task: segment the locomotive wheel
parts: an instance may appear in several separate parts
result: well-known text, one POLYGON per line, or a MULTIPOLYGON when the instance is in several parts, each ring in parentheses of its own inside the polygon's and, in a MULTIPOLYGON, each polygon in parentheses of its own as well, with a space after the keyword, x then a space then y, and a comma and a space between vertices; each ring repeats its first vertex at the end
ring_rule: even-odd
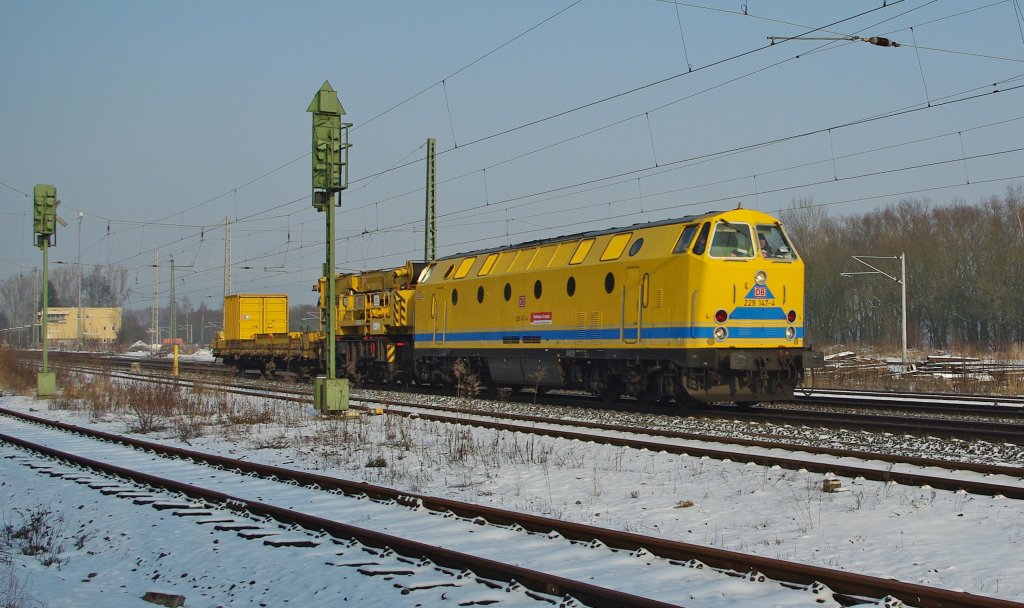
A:
POLYGON ((697 409, 701 406, 700 402, 695 399, 681 384, 677 383, 674 385, 673 394, 675 399, 675 403, 677 407, 683 410, 697 409))
POLYGON ((656 386, 652 386, 649 382, 636 396, 637 400, 641 405, 648 406, 653 404, 659 400, 659 392, 656 386))
POLYGON ((599 397, 606 403, 610 403, 614 402, 620 398, 624 390, 624 385, 620 378, 615 375, 608 375, 605 379, 602 390, 600 392, 599 397))

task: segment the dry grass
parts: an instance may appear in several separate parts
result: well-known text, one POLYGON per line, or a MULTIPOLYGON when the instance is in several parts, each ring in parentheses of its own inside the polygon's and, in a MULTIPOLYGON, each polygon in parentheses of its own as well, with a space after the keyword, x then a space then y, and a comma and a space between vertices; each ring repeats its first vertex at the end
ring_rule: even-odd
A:
POLYGON ((1015 349, 1006 353, 984 353, 964 352, 928 354, 912 353, 907 357, 913 366, 907 371, 901 372, 898 365, 888 365, 883 356, 873 354, 869 351, 852 358, 829 362, 829 367, 815 372, 805 379, 804 386, 809 388, 873 390, 907 392, 1000 395, 1024 395, 1024 354, 1015 349))
POLYGON ((36 365, 31 361, 25 360, 22 354, 15 350, 3 347, 0 351, 0 386, 22 395, 33 394, 37 387, 37 379, 38 375, 36 365))
POLYGON ((119 385, 113 382, 109 375, 71 373, 61 385, 60 394, 51 401, 50 408, 83 411, 87 412, 90 417, 96 419, 101 418, 120 409, 120 402, 118 398, 121 392, 119 385))

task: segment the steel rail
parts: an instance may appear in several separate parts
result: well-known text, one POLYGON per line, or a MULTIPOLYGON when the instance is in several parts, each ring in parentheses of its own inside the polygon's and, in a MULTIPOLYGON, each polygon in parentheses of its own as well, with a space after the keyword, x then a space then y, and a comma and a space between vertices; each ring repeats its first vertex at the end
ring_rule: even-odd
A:
POLYGON ((311 531, 323 531, 337 538, 352 539, 369 546, 387 548, 410 557, 427 559, 441 566, 471 571, 480 578, 510 582, 514 581, 536 592, 558 596, 566 594, 597 608, 614 608, 624 606, 635 606, 639 608, 672 608, 676 605, 615 590, 465 553, 442 548, 341 522, 300 512, 259 501, 255 501, 199 486, 138 471, 101 461, 87 458, 0 433, 0 440, 53 457, 109 474, 180 493, 219 505, 232 511, 245 511, 256 515, 270 517, 280 522, 299 525, 311 531))
MULTIPOLYGON (((55 426, 87 436, 96 437, 158 453, 217 465, 225 469, 295 481, 300 484, 338 490, 347 493, 450 513, 470 519, 481 518, 492 524, 508 525, 517 524, 530 531, 545 533, 556 532, 569 539, 587 542, 597 540, 610 547, 627 550, 644 549, 660 557, 680 561, 697 560, 712 567, 741 575, 763 575, 772 579, 798 585, 822 584, 850 601, 891 596, 921 608, 1023 608, 1024 604, 1001 599, 803 564, 607 529, 453 500, 402 492, 390 488, 340 479, 320 474, 234 459, 91 430, 62 423, 55 426)), ((288 522, 295 522, 310 530, 323 530, 340 538, 353 538, 371 546, 388 546, 397 552, 429 559, 443 566, 468 569, 487 578, 505 581, 514 580, 535 591, 553 595, 568 594, 594 607, 629 606, 659 608, 673 605, 588 584, 431 546, 260 502, 251 501, 186 483, 137 472, 112 464, 82 457, 0 433, 0 440, 61 459, 83 463, 91 468, 223 504, 228 508, 240 505, 250 512, 288 522)))
MULTIPOLYGON (((1016 423, 992 422, 972 420, 953 420, 889 415, 863 414, 852 412, 817 412, 813 410, 794 410, 772 405, 731 414, 747 419, 762 420, 775 423, 839 426, 860 430, 884 430, 889 433, 896 431, 947 438, 972 439, 981 439, 1002 442, 1024 442, 1024 421, 1016 423)), ((725 416, 716 412, 710 416, 719 417, 725 416)), ((844 407, 856 407, 850 403, 844 407)))
MULTIPOLYGON (((922 435, 969 440, 979 439, 1011 443, 1024 441, 1024 423, 1010 423, 932 419, 928 418, 919 419, 903 416, 885 416, 851 413, 822 413, 811 410, 793 410, 776 407, 763 407, 754 409, 732 410, 705 410, 689 413, 703 418, 722 419, 732 417, 761 420, 779 424, 795 424, 836 426, 841 425, 857 430, 875 430, 882 429, 888 432, 898 431, 922 435)), ((654 409, 627 404, 626 409, 650 415, 666 415, 665 408, 654 409)), ((424 407, 423 405, 406 402, 382 400, 370 397, 360 397, 362 401, 377 402, 383 405, 407 405, 411 407, 424 407)), ((239 394, 257 394, 259 389, 240 388, 224 381, 219 385, 239 394)), ((563 397, 555 398, 545 396, 544 406, 569 399, 563 397)), ((308 395, 309 391, 293 391, 292 395, 308 395)), ((152 377, 153 381, 170 382, 158 377, 152 377)), ((574 396, 572 400, 577 406, 581 398, 574 396)), ((445 409, 445 406, 434 406, 434 409, 445 409)))
POLYGON ((882 410, 889 409, 920 412, 927 412, 928 414, 994 416, 1017 419, 1024 417, 1024 397, 1017 396, 977 394, 935 393, 911 393, 899 391, 884 391, 837 389, 817 389, 807 392, 798 390, 792 402, 804 405, 821 405, 869 410, 882 410))
MULTIPOLYGON (((583 441, 595 441, 615 446, 727 460, 753 462, 762 466, 778 466, 791 470, 804 469, 814 472, 915 486, 927 485, 934 488, 992 496, 1000 495, 1009 498, 1024 499, 1024 486, 991 483, 974 480, 952 479, 931 475, 834 463, 824 463, 814 459, 748 453, 695 445, 679 445, 625 436, 600 435, 557 427, 568 425, 578 428, 630 434, 640 433, 669 440, 698 441, 784 451, 791 451, 842 458, 877 460, 897 464, 968 471, 983 474, 1024 478, 1024 468, 912 457, 896 456, 748 439, 712 437, 691 433, 631 427, 586 421, 560 421, 540 416, 477 411, 470 409, 431 405, 428 412, 414 412, 419 418, 437 422, 474 425, 486 428, 583 441), (466 415, 496 419, 496 420, 466 419, 466 415), (532 426, 538 423, 549 424, 554 428, 532 426), (511 424, 497 420, 512 420, 511 424)), ((386 400, 371 400, 383 405, 424 408, 422 405, 386 400)), ((266 392, 253 389, 227 389, 234 393, 266 396, 266 392)), ((281 398, 303 403, 311 402, 311 397, 295 395, 281 398)), ((7 414, 28 419, 33 417, 16 412, 3 410, 7 414)), ((393 414, 414 415, 392 410, 393 414)), ((182 382, 164 378, 163 382, 182 382)), ((35 422, 47 423, 42 418, 35 422)))

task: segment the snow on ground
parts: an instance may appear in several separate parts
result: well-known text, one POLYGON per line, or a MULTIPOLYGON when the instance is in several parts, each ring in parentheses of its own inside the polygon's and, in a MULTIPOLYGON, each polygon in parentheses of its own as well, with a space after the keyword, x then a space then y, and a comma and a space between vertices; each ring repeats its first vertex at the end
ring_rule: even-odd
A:
MULTIPOLYGON (((187 354, 179 353, 179 360, 185 361, 204 362, 213 362, 216 360, 210 348, 201 348, 192 353, 187 354)), ((173 354, 169 353, 161 353, 148 350, 131 350, 118 354, 116 358, 125 358, 129 359, 158 357, 167 358, 173 358, 173 354)))
POLYGON ((185 355, 180 355, 178 359, 197 362, 214 362, 216 359, 213 354, 211 349, 203 348, 204 349, 199 349, 192 353, 185 355))
MULTIPOLYGON (((819 474, 556 439, 443 424, 394 416, 365 416, 354 420, 320 419, 313 411, 267 400, 255 399, 231 405, 234 424, 225 423, 226 414, 206 420, 202 436, 189 441, 193 448, 321 472, 417 492, 482 503, 672 539, 942 587, 1024 602, 1024 502, 855 479, 841 479, 845 492, 823 493, 819 474), (275 412, 277 421, 260 423, 255 413, 265 407, 275 412)), ((43 414, 78 424, 124 433, 133 417, 109 414, 94 418, 79 410, 47 410, 47 404, 20 397, 2 397, 0 405, 43 414)), ((30 492, 4 492, 0 504, 3 513, 34 508, 42 498, 30 492)), ((131 579, 130 564, 105 563, 70 567, 119 572, 118 576, 131 579)), ((174 427, 145 437, 176 444, 174 427)), ((27 584, 46 586, 50 578, 37 570, 27 584)), ((90 562, 90 556, 75 554, 70 560, 90 562)), ((0 460, 6 475, 10 461, 0 460)))

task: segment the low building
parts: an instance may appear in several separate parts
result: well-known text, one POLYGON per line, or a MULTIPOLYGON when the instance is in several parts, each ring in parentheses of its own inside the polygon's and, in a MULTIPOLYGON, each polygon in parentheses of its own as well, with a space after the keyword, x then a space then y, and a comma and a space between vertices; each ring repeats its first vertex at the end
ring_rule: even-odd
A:
POLYGON ((122 319, 121 308, 78 307, 48 307, 47 324, 47 335, 50 347, 61 349, 77 348, 80 343, 83 348, 99 348, 108 347, 116 342, 122 319))

